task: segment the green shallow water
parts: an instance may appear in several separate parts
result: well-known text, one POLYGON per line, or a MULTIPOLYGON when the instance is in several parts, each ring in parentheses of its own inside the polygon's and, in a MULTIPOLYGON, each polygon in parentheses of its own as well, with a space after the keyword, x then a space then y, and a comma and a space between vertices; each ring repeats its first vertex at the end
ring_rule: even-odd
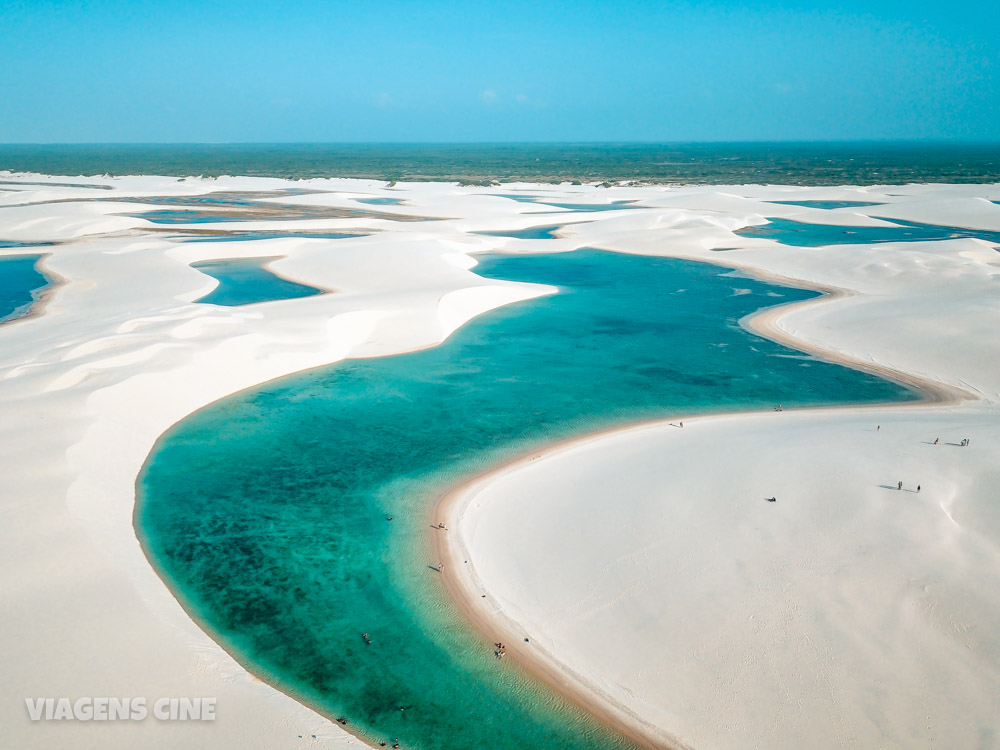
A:
POLYGON ((471 321, 440 347, 397 356, 345 362, 276 381, 214 403, 173 427, 159 442, 140 478, 137 529, 150 557, 189 610, 247 665, 328 715, 347 718, 348 728, 378 742, 398 738, 403 748, 624 748, 630 744, 494 656, 489 644, 470 630, 447 599, 430 555, 430 506, 454 482, 543 444, 614 425, 677 414, 800 405, 916 399, 902 386, 809 357, 748 333, 738 320, 763 306, 808 298, 815 293, 762 283, 706 264, 583 250, 567 254, 483 257, 477 270, 481 275, 559 285, 559 294, 502 308, 471 321))

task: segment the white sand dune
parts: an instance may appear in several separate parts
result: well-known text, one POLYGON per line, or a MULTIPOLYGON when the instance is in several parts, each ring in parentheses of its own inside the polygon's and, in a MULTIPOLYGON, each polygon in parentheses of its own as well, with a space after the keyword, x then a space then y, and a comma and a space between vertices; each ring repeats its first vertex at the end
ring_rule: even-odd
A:
MULTIPOLYGON (((813 248, 776 247, 766 240, 726 257, 748 269, 854 292, 837 299, 764 314, 749 323, 776 337, 856 363, 921 377, 962 391, 942 406, 817 410, 699 418, 634 428, 561 446, 470 484, 447 499, 456 585, 475 619, 508 643, 531 642, 513 652, 551 680, 565 681, 662 745, 718 748, 996 747, 1000 730, 1000 647, 993 633, 1000 624, 1000 473, 1000 342, 994 333, 1000 323, 1000 256, 988 242, 964 239, 937 242, 813 248)), ((989 211, 972 195, 973 206, 953 200, 958 225, 990 228, 989 211)), ((709 259, 696 249, 627 242, 623 234, 613 248, 709 259)), ((917 193, 923 206, 949 189, 929 188, 917 193)), ((920 221, 920 211, 900 206, 897 215, 920 221)))
POLYGON ((113 190, 27 184, 0 195, 0 240, 53 241, 45 266, 63 280, 41 314, 0 326, 0 480, 4 666, 0 734, 11 747, 280 747, 361 745, 343 730, 247 673, 190 620, 146 562, 132 529, 135 478, 155 441, 170 425, 213 400, 281 375, 355 356, 379 356, 434 345, 481 311, 555 290, 483 279, 470 271, 476 251, 563 252, 584 246, 705 260, 803 282, 852 290, 855 294, 768 318, 783 334, 843 357, 941 382, 969 394, 960 404, 878 411, 853 409, 687 420, 685 428, 651 427, 593 440, 478 485, 460 523, 475 575, 497 607, 489 622, 525 630, 562 676, 649 732, 700 747, 987 746, 998 727, 1000 656, 989 633, 1000 621, 997 602, 996 413, 1000 391, 996 251, 978 240, 829 248, 791 248, 731 233, 768 215, 841 224, 879 224, 869 214, 994 229, 996 186, 933 186, 858 189, 506 186, 497 189, 343 180, 6 177, 10 179, 107 185, 113 190), (198 229, 380 230, 369 236, 337 240, 287 238, 247 242, 176 242, 133 216, 143 206, 102 199, 303 188, 327 192, 274 196, 274 202, 348 207, 439 218, 421 223, 364 218, 198 224, 198 229), (219 718, 213 723, 29 722, 26 696, 216 696, 219 718), (202 259, 275 256, 276 273, 336 293, 234 309, 192 303, 216 283, 188 265, 202 259), (539 215, 540 206, 495 197, 515 190, 575 203, 639 200, 648 210, 539 215), (827 211, 765 204, 765 199, 883 200, 893 205, 827 211), (578 221, 555 240, 523 240, 470 234, 578 221), (401 197, 405 205, 367 206, 353 199, 368 196, 401 197), (900 479, 924 485, 920 495, 882 489, 900 479), (973 438, 970 448, 925 445, 934 439, 973 438))

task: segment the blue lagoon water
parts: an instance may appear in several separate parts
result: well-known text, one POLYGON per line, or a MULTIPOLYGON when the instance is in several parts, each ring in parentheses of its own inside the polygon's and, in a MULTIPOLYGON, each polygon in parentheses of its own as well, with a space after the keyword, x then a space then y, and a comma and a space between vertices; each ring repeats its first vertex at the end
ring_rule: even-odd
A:
MULTIPOLYGON (((38 267, 38 262, 44 256, 36 254, 0 256, 0 324, 23 316, 28 313, 43 291, 51 284, 51 280, 38 267)), ((5 243, 4 247, 15 247, 33 243, 5 243)))
POLYGON ((219 285, 208 294, 194 301, 201 303, 228 306, 240 306, 262 302, 305 297, 321 294, 325 291, 282 278, 263 266, 267 263, 279 259, 280 256, 261 258, 239 258, 212 260, 193 263, 192 267, 218 280, 219 285))
POLYGON ((358 198, 356 202, 372 205, 399 205, 405 201, 401 198, 381 197, 376 197, 374 198, 358 198))
POLYGON ((540 201, 539 204, 559 208, 576 212, 599 212, 643 208, 645 207, 635 205, 633 201, 617 201, 606 204, 598 204, 558 203, 554 202, 540 201))
POLYGON ((585 250, 567 254, 483 257, 476 271, 484 276, 558 285, 560 294, 508 306, 479 317, 436 348, 390 357, 354 360, 288 377, 219 401, 176 425, 160 440, 138 481, 137 529, 147 553, 189 611, 240 659, 272 682, 370 739, 425 750, 448 750, 474 745, 498 750, 629 747, 629 743, 521 673, 515 664, 494 659, 491 644, 470 630, 441 587, 430 550, 430 508, 446 487, 539 446, 606 427, 659 417, 734 409, 915 399, 916 394, 897 384, 797 353, 745 331, 740 318, 765 306, 810 298, 814 293, 755 281, 706 264, 585 250))
POLYGON ((866 207, 885 204, 880 202, 850 201, 814 200, 804 200, 800 201, 766 201, 770 203, 781 205, 790 205, 815 208, 827 210, 832 210, 841 208, 866 207))
POLYGON ((897 225, 888 227, 857 227, 815 224, 778 218, 767 218, 768 224, 740 229, 735 234, 747 237, 762 237, 775 240, 782 244, 800 247, 817 247, 839 244, 871 244, 897 242, 940 240, 959 238, 976 238, 1000 244, 1000 232, 920 223, 873 216, 897 225))
POLYGON ((626 200, 620 200, 607 203, 565 203, 546 200, 545 196, 522 194, 495 194, 496 196, 506 198, 518 202, 565 209, 577 212, 596 212, 640 208, 642 207, 635 205, 636 201, 626 200))
MULTIPOLYGON (((553 225, 538 226, 517 230, 478 231, 472 233, 475 234, 489 236, 506 237, 518 239, 555 239, 557 231, 568 225, 557 224, 553 225)), ((585 222, 573 222, 576 223, 587 223, 585 222)))
POLYGON ((53 242, 37 241, 30 241, 26 242, 22 241, 14 241, 0 240, 0 249, 19 248, 28 247, 51 246, 53 242))
MULTIPOLYGON (((278 203, 267 199, 279 196, 291 196, 321 192, 307 189, 290 189, 271 193, 248 191, 219 192, 192 196, 159 196, 135 198, 131 197, 122 198, 118 202, 171 206, 167 208, 140 211, 128 215, 163 225, 194 224, 256 220, 288 221, 310 219, 350 218, 383 219, 397 221, 430 221, 436 218, 379 212, 371 209, 349 208, 333 206, 278 203)), ((59 199, 53 202, 78 201, 82 198, 59 199)), ((384 199, 391 203, 397 199, 384 199)))
POLYGON ((318 231, 314 232, 307 231, 251 230, 238 230, 212 234, 181 235, 182 240, 186 242, 210 242, 249 241, 280 238, 327 239, 345 239, 366 236, 364 232, 355 232, 351 233, 339 232, 326 233, 318 231))

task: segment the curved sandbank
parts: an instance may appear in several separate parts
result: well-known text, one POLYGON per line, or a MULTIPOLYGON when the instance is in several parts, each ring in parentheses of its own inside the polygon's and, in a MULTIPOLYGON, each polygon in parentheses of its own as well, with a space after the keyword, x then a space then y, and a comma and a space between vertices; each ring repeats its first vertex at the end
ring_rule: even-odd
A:
MULTIPOLYGON (((22 746, 64 748, 67 742, 115 747, 240 747, 358 746, 351 735, 250 675, 190 620, 146 562, 132 528, 135 478, 156 439, 175 422, 216 399, 274 378, 352 356, 376 356, 433 345, 477 312, 546 291, 517 285, 488 283, 468 273, 470 253, 509 247, 503 239, 471 235, 472 231, 521 227, 526 219, 513 202, 486 197, 483 190, 446 185, 398 184, 414 213, 462 218, 397 226, 388 221, 309 220, 294 229, 329 232, 348 227, 383 230, 379 235, 337 241, 335 254, 324 241, 287 239, 246 242, 241 255, 289 255, 281 264, 293 279, 346 292, 260 306, 251 313, 208 311, 190 302, 208 288, 187 262, 233 255, 198 243, 175 244, 151 232, 143 220, 113 215, 120 205, 84 202, 6 207, 2 204, 82 195, 41 175, 36 186, 0 198, 0 228, 5 239, 73 240, 53 248, 47 269, 65 279, 41 315, 0 329, 0 394, 5 404, 0 483, 7 518, 0 559, 10 578, 4 593, 9 605, 3 645, 7 673, 0 717, 6 739, 22 746), (31 724, 22 706, 26 695, 216 695, 219 720, 210 724, 124 724, 31 724)), ((875 194, 904 218, 919 219, 946 204, 973 218, 983 216, 987 186, 912 186, 887 197, 875 189, 754 187, 662 189, 564 186, 558 190, 565 201, 593 195, 639 201, 654 210, 600 214, 571 237, 518 245, 526 251, 562 251, 589 246, 710 261, 712 247, 739 245, 726 264, 772 269, 781 276, 851 288, 853 276, 840 266, 879 260, 857 248, 838 248, 832 253, 794 252, 764 240, 734 241, 731 230, 762 219, 761 197, 844 199, 875 194)), ((264 179, 224 178, 214 180, 137 177, 91 179, 85 188, 131 195, 195 195, 222 189, 283 190, 301 183, 264 179)), ((920 352, 887 341, 874 358, 922 375, 948 362, 959 375, 942 378, 949 384, 993 397, 997 384, 963 380, 972 357, 965 347, 950 351, 931 328, 920 352)), ((867 277, 861 296, 829 304, 848 325, 900 302, 892 272, 884 278, 867 277)), ((795 335, 825 340, 837 351, 869 352, 849 326, 827 331, 823 318, 787 314, 781 319, 795 335)), ((924 264, 978 264, 996 252, 971 240, 922 245, 915 256, 924 264)), ((382 194, 383 182, 318 179, 328 205, 349 205, 348 193, 382 194)), ((767 215, 816 216, 810 209, 767 206, 767 215)), ((938 309, 937 321, 952 324, 967 305, 938 309)), ((883 246, 885 268, 890 272, 903 249, 883 246)), ((252 229, 287 230, 288 225, 255 220, 252 229)), ((976 277, 958 280, 979 295, 976 277)))
MULTIPOLYGON (((662 419, 609 429, 563 441, 530 452, 505 465, 467 479, 440 497, 428 517, 431 526, 443 523, 455 533, 431 532, 434 551, 431 558, 445 562, 442 582, 460 609, 488 643, 504 642, 507 654, 530 673, 580 706, 606 722, 641 747, 684 750, 690 747, 681 739, 644 719, 642 715, 537 644, 529 642, 531 634, 492 595, 477 574, 467 541, 462 535, 463 517, 479 494, 502 478, 538 461, 586 446, 593 446, 607 439, 665 426, 692 425, 698 421, 751 417, 771 412, 739 411, 704 415, 685 413, 662 419)), ((853 412, 859 410, 911 409, 931 405, 953 405, 974 397, 960 389, 939 382, 927 380, 803 342, 778 327, 777 321, 792 310, 854 295, 848 290, 810 285, 811 289, 822 292, 824 296, 766 308, 745 318, 741 323, 760 335, 827 360, 873 373, 908 386, 921 394, 921 400, 903 403, 825 406, 787 409, 793 412, 853 412)), ((794 280, 765 273, 755 273, 759 278, 795 286, 794 280)), ((531 523, 533 518, 518 515, 518 523, 531 523)))
MULTIPOLYGON (((796 481, 775 481, 770 452, 783 455, 799 447, 782 440, 785 424, 800 441, 805 430, 816 449, 799 451, 819 466, 832 454, 842 462, 863 464, 872 445, 846 446, 837 441, 860 442, 855 429, 877 434, 880 438, 906 425, 909 440, 936 447, 932 441, 940 432, 964 430, 963 435, 992 443, 999 435, 983 418, 995 402, 996 376, 982 368, 956 373, 953 366, 945 377, 951 383, 877 362, 868 354, 886 333, 884 321, 869 318, 868 345, 855 353, 825 346, 821 335, 805 340, 782 325, 783 320, 805 313, 823 312, 831 327, 838 322, 835 302, 858 296, 858 292, 813 283, 807 285, 825 292, 823 298, 769 308, 741 322, 755 332, 823 358, 864 369, 915 387, 924 397, 919 403, 694 416, 682 413, 676 418, 611 430, 550 446, 464 483, 440 498, 432 517, 449 525, 448 533, 433 533, 434 555, 446 560, 445 584, 467 616, 490 642, 500 640, 511 645, 507 652, 536 676, 623 728, 646 736, 646 745, 673 748, 689 746, 742 747, 842 746, 847 741, 881 743, 888 747, 907 747, 920 735, 912 727, 924 718, 916 712, 934 694, 906 692, 902 707, 858 699, 853 673, 825 677, 830 693, 849 705, 811 705, 809 711, 788 710, 812 698, 808 677, 799 679, 800 697, 756 674, 729 690, 720 677, 711 693, 702 686, 731 664, 725 661, 698 672, 687 656, 663 666, 677 690, 644 684, 644 667, 656 662, 657 650, 683 647, 682 633, 691 638, 699 623, 724 645, 745 640, 731 649, 730 659, 748 658, 760 644, 741 633, 738 622, 729 629, 716 628, 698 608, 712 597, 683 580, 690 571, 658 579, 667 603, 677 587, 676 606, 690 613, 694 623, 671 617, 671 627, 656 628, 642 623, 652 602, 628 592, 644 586, 643 566, 664 570, 666 556, 651 562, 642 551, 642 561, 602 587, 600 566, 587 564, 594 557, 609 565, 634 542, 637 555, 652 538, 635 533, 647 523, 670 524, 671 513, 651 500, 640 506, 642 516, 631 507, 634 497, 658 492, 657 482, 684 486, 686 493, 674 498, 681 505, 725 493, 746 496, 754 486, 758 493, 753 498, 754 512, 771 512, 762 501, 776 484, 788 485, 791 492, 837 501, 815 485, 826 483, 831 474, 815 467, 803 477, 798 465, 778 469, 796 481), (745 463, 733 461, 734 447, 753 451, 756 464, 767 464, 767 474, 746 470, 745 463), (680 443, 711 431, 711 439, 671 460, 680 443), (572 557, 573 565, 586 569, 575 574, 571 565, 558 566, 558 555, 572 557), (575 612, 574 601, 587 602, 591 614, 575 612), (732 470, 735 476, 729 481, 709 481, 732 470), (641 652, 654 661, 648 663, 630 658, 641 652), (681 696, 688 689, 698 696, 685 703, 681 696), (643 645, 630 650, 625 646, 639 638, 643 645), (781 726, 772 724, 771 716, 782 716, 781 726), (627 534, 615 527, 618 523, 633 530, 627 534), (733 712, 733 702, 750 708, 733 712), (587 637, 572 634, 587 629, 587 637)), ((934 709, 935 720, 971 743, 981 731, 989 731, 991 698, 982 696, 1000 695, 1000 656, 993 648, 954 669, 944 691, 956 690, 948 704, 958 718, 947 722, 948 710, 934 709), (984 676, 969 687, 969 674, 978 669, 984 676)), ((964 617, 980 628, 996 626, 1000 601, 987 597, 977 606, 956 607, 948 599, 978 579, 950 577, 951 592, 938 596, 939 618, 964 617)), ((947 471, 924 459, 894 462, 924 478, 922 499, 945 497, 941 509, 955 527, 954 482, 942 477, 947 471)), ((773 562, 740 538, 732 548, 716 548, 710 523, 701 529, 714 554, 735 557, 739 564, 773 567, 773 562)), ((916 658, 940 659, 934 648, 942 648, 916 627, 904 632, 916 658)), ((825 533, 808 519, 776 541, 770 557, 782 555, 781 544, 793 542, 796 534, 807 536, 825 533)), ((897 672, 899 654, 877 660, 871 672, 886 680, 897 672)), ((777 661, 758 670, 796 675, 813 664, 777 661)), ((811 631, 809 623, 782 634, 820 643, 828 633, 811 631)), ((961 467, 985 483, 991 455, 961 467)), ((981 340, 960 327, 946 332, 973 350, 981 340)), ((1000 552, 999 527, 982 552, 988 558, 1000 552)), ((803 282, 750 267, 745 271, 795 285, 803 282)), ((738 598, 739 591, 717 581, 715 596, 738 598)), ((829 638, 835 660, 850 650, 847 643, 829 638)), ((895 482, 883 474, 875 493, 895 490, 895 482)), ((821 601, 802 601, 806 620, 814 609, 823 612, 821 601)), ((972 501, 990 514, 982 486, 972 501)), ((910 349, 933 348, 934 342, 907 340, 910 349)), ((840 628, 858 628, 859 619, 842 617, 840 628)), ((978 299, 952 298, 953 305, 971 304, 978 309, 978 299)), ((676 511, 686 518, 697 516, 697 507, 676 511)), ((771 586, 790 585, 781 575, 768 582, 771 586)), ((869 591, 858 607, 874 604, 869 591)), ((851 666, 865 674, 865 660, 851 666)), ((931 505, 926 521, 940 511, 931 505)), ((696 541, 686 550, 696 557, 696 541)), ((987 366, 994 348, 982 358, 987 366)), ((947 445, 958 448, 959 436, 947 445)), ((851 511, 864 512, 860 502, 851 511)))

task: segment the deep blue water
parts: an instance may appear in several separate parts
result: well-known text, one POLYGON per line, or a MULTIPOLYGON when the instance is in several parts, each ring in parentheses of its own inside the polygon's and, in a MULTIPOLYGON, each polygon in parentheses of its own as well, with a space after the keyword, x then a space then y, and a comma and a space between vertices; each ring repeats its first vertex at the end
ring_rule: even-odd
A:
POLYGON ((269 301, 307 297, 324 293, 323 290, 297 283, 280 277, 263 267, 266 263, 278 259, 274 257, 266 258, 236 258, 204 261, 193 263, 192 267, 218 280, 218 286, 209 293, 195 302, 227 306, 239 306, 269 301))
POLYGON ((585 250, 565 254, 483 257, 476 271, 484 276, 557 285, 561 293, 495 310, 465 325, 440 347, 396 356, 348 361, 275 381, 214 403, 173 427, 159 442, 138 481, 137 530, 151 559, 185 605, 225 646, 272 682, 375 741, 398 737, 403 748, 451 750, 472 745, 499 750, 546 748, 625 748, 629 744, 527 677, 511 663, 495 659, 489 640, 472 633, 441 588, 430 552, 430 507, 446 486, 545 444, 607 427, 660 417, 736 409, 913 399, 915 394, 895 384, 796 352, 747 332, 738 321, 761 307, 814 297, 814 293, 755 281, 706 264, 585 250))
MULTIPOLYGON (((38 261, 44 256, 35 254, 11 255, 0 257, 0 323, 15 319, 26 314, 44 289, 50 285, 51 280, 37 268, 38 261)), ((26 243, 7 243, 1 246, 12 247, 21 246, 26 243)))
POLYGON ((801 247, 816 247, 839 244, 871 244, 893 242, 939 240, 970 237, 1000 243, 1000 232, 910 222, 897 219, 882 219, 897 225, 889 227, 857 227, 815 224, 777 218, 768 218, 768 224, 737 230, 735 234, 748 237, 762 237, 775 240, 786 245, 801 247))

